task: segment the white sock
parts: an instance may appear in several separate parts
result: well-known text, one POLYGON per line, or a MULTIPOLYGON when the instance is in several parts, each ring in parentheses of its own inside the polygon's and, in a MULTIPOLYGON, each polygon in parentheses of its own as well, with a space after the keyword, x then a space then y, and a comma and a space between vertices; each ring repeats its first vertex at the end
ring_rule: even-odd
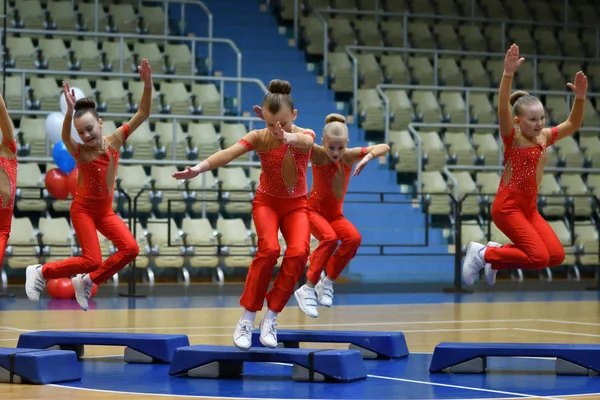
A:
POLYGON ((322 279, 323 284, 324 284, 328 286, 333 286, 334 281, 330 280, 328 277, 326 277, 322 279))
POLYGON ((89 278, 89 274, 85 274, 83 277, 83 281, 87 284, 91 286, 92 284, 93 286, 93 281, 92 283, 90 276, 89 278))
POLYGON ((308 292, 314 292, 315 290, 315 288, 313 287, 309 287, 309 286, 305 284, 304 286, 303 284, 303 290, 307 291, 308 292))
POLYGON ((278 313, 273 311, 269 309, 268 309, 265 315, 265 319, 275 320, 277 318, 278 314, 278 313))
POLYGON ((245 309, 244 310, 244 311, 241 319, 249 321, 253 324, 255 323, 256 313, 257 312, 252 312, 245 309))

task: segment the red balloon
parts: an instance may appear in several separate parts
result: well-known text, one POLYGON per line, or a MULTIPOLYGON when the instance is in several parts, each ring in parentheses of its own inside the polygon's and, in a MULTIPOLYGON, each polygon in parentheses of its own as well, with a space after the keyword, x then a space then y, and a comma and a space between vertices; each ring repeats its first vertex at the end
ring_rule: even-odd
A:
POLYGON ((49 193, 55 198, 61 200, 66 200, 69 194, 69 189, 67 185, 67 175, 61 170, 57 168, 54 168, 46 172, 45 181, 46 187, 49 193))
POLYGON ((78 169, 76 166, 67 176, 67 180, 66 185, 69 193, 74 199, 75 197, 78 185, 78 169))
POLYGON ((75 296, 75 292, 70 278, 60 278, 58 279, 49 279, 46 285, 48 293, 55 299, 70 299, 75 296))

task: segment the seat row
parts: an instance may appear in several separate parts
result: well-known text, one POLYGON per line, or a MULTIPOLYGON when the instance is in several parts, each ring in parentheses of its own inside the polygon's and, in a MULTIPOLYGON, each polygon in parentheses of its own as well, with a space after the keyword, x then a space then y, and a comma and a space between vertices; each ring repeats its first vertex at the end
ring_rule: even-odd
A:
MULTIPOLYGON (((453 201, 448 194, 456 194, 462 201, 461 213, 465 216, 489 216, 489 209, 495 198, 500 182, 500 172, 484 172, 452 171, 452 177, 446 176, 438 171, 427 171, 422 174, 422 193, 429 194, 429 213, 433 215, 450 215, 454 212, 453 201)), ((600 174, 588 174, 585 178, 582 174, 568 173, 557 174, 544 172, 538 194, 538 209, 545 217, 563 217, 570 214, 575 220, 587 220, 600 211, 600 174)))
MULTIPOLYGON (((181 269, 183 280, 189 283, 190 275, 189 268, 202 268, 217 269, 220 279, 227 268, 249 268, 256 248, 256 231, 254 225, 247 227, 241 218, 218 218, 214 225, 206 218, 183 218, 178 226, 173 219, 162 219, 150 218, 142 225, 139 221, 135 227, 135 235, 140 251, 136 261, 136 267, 144 269, 152 284, 154 280, 154 269, 167 268, 181 269)), ((32 264, 56 261, 69 257, 81 255, 81 245, 78 241, 68 219, 63 217, 51 218, 40 218, 35 225, 29 217, 13 218, 11 235, 7 247, 6 265, 12 269, 20 269, 32 264)), ((98 238, 104 259, 117 250, 107 238, 98 232, 98 238)), ((281 253, 277 266, 280 266, 286 245, 281 232, 279 232, 279 241, 281 253)), ((311 235, 311 250, 315 249, 319 242, 311 235)))

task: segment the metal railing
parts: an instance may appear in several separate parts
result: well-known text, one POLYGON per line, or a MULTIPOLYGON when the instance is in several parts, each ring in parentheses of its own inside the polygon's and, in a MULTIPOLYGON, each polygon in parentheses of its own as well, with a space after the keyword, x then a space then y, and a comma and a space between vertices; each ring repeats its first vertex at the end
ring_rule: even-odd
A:
MULTIPOLYGON (((22 78, 21 82, 22 110, 27 110, 27 93, 25 76, 30 75, 35 75, 70 77, 74 76, 79 77, 109 78, 122 80, 124 78, 139 78, 139 74, 129 73, 97 72, 71 71, 43 70, 33 69, 7 69, 7 73, 14 74, 20 74, 22 78)), ((238 113, 241 114, 242 102, 242 98, 241 83, 256 83, 264 93, 268 93, 268 89, 261 80, 254 78, 232 77, 220 77, 192 75, 188 76, 163 74, 153 74, 153 78, 173 80, 183 80, 192 83, 202 81, 220 82, 220 93, 221 111, 223 111, 224 105, 224 86, 225 82, 234 82, 238 83, 237 103, 238 109, 238 113)), ((57 101, 60 94, 61 89, 57 86, 57 101)), ((191 115, 185 118, 191 118, 195 116, 191 115)), ((156 97, 156 90, 154 95, 156 97)))
MULTIPOLYGON (((463 165, 445 165, 443 171, 453 183, 453 194, 455 198, 459 199, 461 196, 458 179, 452 174, 452 171, 472 171, 476 172, 491 171, 503 171, 505 167, 501 165, 495 166, 463 165)), ((571 173, 584 174, 582 173, 600 174, 600 168, 584 168, 562 167, 550 167, 546 166, 543 172, 554 172, 571 173)))
MULTIPOLYGON (((421 192, 422 186, 423 160, 423 144, 418 132, 417 128, 453 128, 478 129, 498 129, 498 125, 482 124, 468 124, 420 123, 410 123, 408 126, 408 130, 415 143, 417 150, 417 177, 416 181, 417 187, 417 192, 421 192)), ((475 170, 486 170, 486 168, 496 168, 503 169, 503 157, 502 144, 497 141, 499 156, 499 166, 478 166, 480 165, 467 166, 475 170)), ((600 132, 600 128, 581 128, 579 132, 600 132)), ((592 168, 582 168, 581 170, 589 172, 593 170, 592 168)), ((386 143, 389 142, 389 129, 386 134, 386 143)), ((562 168, 556 167, 557 171, 565 171, 566 167, 562 168)), ((545 167, 545 170, 549 171, 555 168, 555 167, 545 167)), ((458 167, 454 165, 446 165, 449 167, 458 167)))
MULTIPOLYGON (((172 151, 171 153, 172 159, 154 160, 137 160, 139 159, 130 160, 124 159, 119 161, 126 164, 129 163, 151 165, 151 164, 162 165, 189 165, 194 160, 180 161, 176 159, 178 139, 176 133, 178 131, 177 126, 180 120, 191 121, 211 121, 234 122, 249 122, 249 130, 252 130, 255 122, 265 122, 256 117, 234 116, 175 115, 167 114, 152 114, 147 118, 150 120, 171 120, 173 128, 172 135, 172 151)), ((8 110, 9 115, 13 116, 32 116, 47 115, 55 111, 31 110, 8 110)), ((53 161, 50 157, 51 151, 51 145, 48 137, 46 135, 46 155, 49 157, 19 157, 19 161, 42 162, 53 161)), ((113 118, 120 120, 127 120, 131 118, 134 113, 101 113, 102 117, 107 120, 113 118)), ((258 162, 246 165, 260 165, 258 162)))
MULTIPOLYGON (((379 84, 375 89, 381 98, 384 104, 384 129, 386 143, 389 139, 390 121, 391 113, 390 100, 384 89, 397 90, 407 90, 414 91, 419 90, 439 92, 439 91, 458 92, 465 92, 464 100, 465 104, 465 120, 471 122, 471 112, 470 93, 498 93, 498 88, 451 86, 404 85, 398 84, 379 84)), ((564 91, 537 90, 527 90, 527 92, 533 95, 537 95, 566 96, 566 108, 567 116, 571 108, 571 97, 575 96, 572 92, 564 91)), ((476 124, 461 125, 471 129, 479 128, 492 128, 492 125, 476 124)), ((585 95, 588 97, 600 97, 600 93, 589 92, 585 95)), ((457 124, 450 123, 442 126, 435 127, 462 127, 457 124)), ((580 129, 584 131, 595 131, 599 129, 595 128, 586 128, 580 129)), ((497 125, 494 125, 492 129, 497 129, 497 125)), ((433 127, 432 124, 427 126, 433 127)))
POLYGON ((315 11, 315 16, 320 20, 323 25, 323 76, 327 80, 328 72, 328 64, 329 26, 323 14, 340 14, 362 16, 372 16, 377 19, 381 17, 389 18, 394 17, 402 18, 404 43, 403 48, 409 48, 408 37, 409 36, 408 29, 409 20, 421 19, 437 21, 454 21, 472 24, 478 22, 488 24, 501 24, 501 45, 502 49, 506 48, 506 42, 508 26, 517 25, 521 25, 541 27, 551 27, 556 28, 561 27, 567 30, 570 28, 587 28, 595 30, 596 44, 596 48, 595 55, 596 59, 600 58, 600 25, 569 24, 568 26, 563 23, 517 20, 495 19, 471 17, 463 17, 423 14, 401 13, 392 13, 381 11, 362 11, 335 9, 319 9, 315 11))
MULTIPOLYGON (((362 51, 385 51, 389 53, 402 53, 405 57, 409 53, 433 55, 433 84, 428 87, 440 86, 439 71, 438 64, 440 55, 454 55, 478 57, 496 57, 500 60, 504 60, 506 53, 476 52, 445 50, 439 50, 408 48, 402 48, 375 46, 347 46, 345 51, 352 61, 353 75, 353 110, 355 121, 358 117, 358 104, 357 95, 359 87, 359 64, 357 55, 353 50, 362 51)), ((523 57, 533 62, 533 70, 532 74, 533 82, 532 93, 538 89, 538 61, 556 61, 567 62, 571 61, 584 63, 596 60, 584 58, 531 55, 524 54, 523 57)), ((454 90, 447 86, 443 86, 441 90, 454 90)), ((408 88, 412 87, 416 89, 417 85, 407 85, 408 88)), ((393 83, 385 86, 396 86, 393 83)), ((476 91, 480 88, 474 88, 476 91)), ((495 91, 499 90, 495 87, 495 91)), ((423 85, 418 86, 423 88, 423 85)))
MULTIPOLYGON (((38 30, 26 29, 6 28, 7 33, 27 33, 35 35, 77 37, 92 38, 97 43, 99 38, 118 39, 119 43, 119 58, 118 71, 114 71, 123 73, 125 69, 124 60, 125 39, 155 40, 161 40, 165 42, 170 41, 191 42, 191 70, 196 71, 197 47, 197 43, 208 43, 209 51, 207 60, 209 71, 212 71, 212 46, 216 43, 221 43, 230 47, 235 54, 236 60, 236 77, 242 77, 242 54, 238 47, 232 40, 223 38, 212 38, 212 36, 207 38, 182 36, 150 35, 115 33, 76 31, 50 30, 38 30)), ((140 54, 140 58, 144 58, 144 55, 140 54)), ((66 66, 68 58, 65 63, 66 66)))
MULTIPOLYGON (((463 286, 461 262, 467 248, 463 249, 462 229, 463 223, 463 205, 470 196, 481 196, 485 199, 478 199, 479 212, 473 209, 465 216, 474 217, 473 210, 480 216, 483 211, 486 228, 481 230, 484 235, 484 242, 492 241, 492 222, 491 213, 492 203, 486 198, 497 195, 495 193, 474 192, 465 194, 461 197, 456 197, 451 193, 431 193, 430 196, 439 195, 448 197, 451 210, 450 215, 453 219, 452 224, 455 248, 454 255, 454 286, 443 291, 470 293, 470 290, 465 290, 463 286)), ((575 256, 575 263, 567 266, 572 269, 577 281, 580 276, 578 265, 582 265, 579 258, 588 255, 598 255, 598 261, 596 268, 596 285, 587 290, 600 290, 600 251, 587 251, 584 246, 578 245, 575 229, 576 213, 574 199, 579 198, 590 198, 590 215, 595 214, 600 207, 600 200, 593 194, 566 195, 560 194, 543 195, 548 198, 563 198, 562 202, 549 205, 561 204, 565 210, 565 215, 561 218, 569 232, 570 244, 560 244, 564 247, 573 246, 569 251, 565 251, 565 255, 575 256), (564 197, 572 197, 568 200, 564 197)), ((548 267, 537 271, 541 279, 543 270, 547 275, 547 281, 552 280, 552 267, 548 267)), ((520 281, 524 280, 521 269, 515 269, 520 281)), ((458 168, 472 166, 454 166, 458 168)), ((600 247, 600 236, 597 240, 600 247)), ((568 268, 567 275, 571 272, 568 268)), ((482 228, 477 221, 477 225, 482 228)))

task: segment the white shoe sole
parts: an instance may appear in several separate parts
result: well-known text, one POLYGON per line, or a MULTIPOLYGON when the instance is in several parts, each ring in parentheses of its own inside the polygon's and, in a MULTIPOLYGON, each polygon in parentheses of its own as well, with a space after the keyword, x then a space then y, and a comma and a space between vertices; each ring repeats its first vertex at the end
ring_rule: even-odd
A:
POLYGON ((262 334, 260 337, 260 341, 265 347, 273 349, 277 348, 277 344, 274 345, 276 346, 272 346, 268 344, 264 341, 263 340, 262 334))
POLYGON ((78 277, 74 277, 72 280, 72 284, 74 289, 76 300, 83 311, 88 311, 88 300, 85 295, 85 283, 82 279, 78 277))
POLYGON ((251 342, 250 341, 250 346, 247 347, 243 347, 237 344, 234 338, 233 342, 234 346, 240 350, 244 351, 248 351, 249 350, 251 346, 251 342))
POLYGON ((318 310, 316 314, 317 315, 311 315, 304 306, 304 304, 300 297, 297 293, 295 290, 294 295, 300 309, 308 316, 312 318, 317 318, 318 316, 318 310))

